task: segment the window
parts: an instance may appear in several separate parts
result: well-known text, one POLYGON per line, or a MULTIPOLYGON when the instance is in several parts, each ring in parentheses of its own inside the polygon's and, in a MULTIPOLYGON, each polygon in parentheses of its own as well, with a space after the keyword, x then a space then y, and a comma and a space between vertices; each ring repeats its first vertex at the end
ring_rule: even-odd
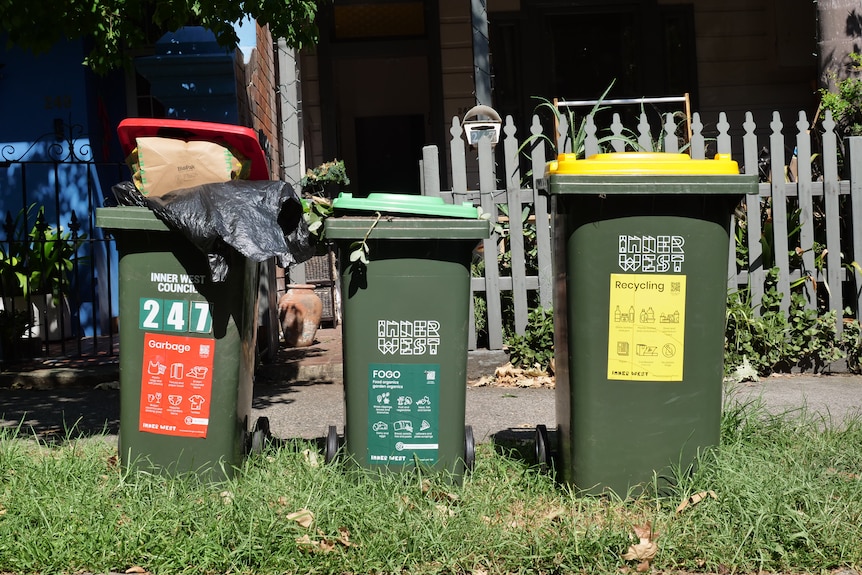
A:
POLYGON ((420 37, 425 35, 424 7, 422 2, 378 2, 380 3, 334 4, 334 34, 332 38, 336 41, 391 38, 420 37))

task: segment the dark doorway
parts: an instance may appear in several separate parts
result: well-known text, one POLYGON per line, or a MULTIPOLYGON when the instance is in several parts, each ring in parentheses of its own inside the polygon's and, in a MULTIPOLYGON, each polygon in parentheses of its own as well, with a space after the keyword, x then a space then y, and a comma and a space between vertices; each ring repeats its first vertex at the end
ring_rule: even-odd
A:
MULTIPOLYGON (((489 13, 490 45, 495 105, 517 119, 519 131, 528 131, 533 114, 538 112, 543 121, 548 113, 541 103, 554 100, 596 100, 614 83, 606 98, 630 98, 689 95, 693 105, 697 103, 697 76, 693 10, 691 5, 657 5, 652 2, 599 2, 592 0, 565 3, 523 0, 521 12, 489 13)), ((652 118, 660 119, 660 114, 680 110, 679 104, 650 105, 644 111, 652 118)), ((632 125, 630 116, 640 114, 640 105, 605 111, 606 116, 618 111, 623 117, 623 125, 632 125)), ((577 109, 577 116, 583 116, 590 108, 577 109)), ((602 123, 611 124, 608 117, 602 123)))
POLYGON ((419 164, 425 139, 425 120, 422 114, 405 115, 361 117, 355 119, 357 166, 357 180, 356 184, 357 196, 365 197, 372 192, 384 192, 414 194, 420 194, 419 164))
POLYGON ((570 100, 598 98, 613 81, 615 95, 640 95, 641 58, 638 54, 644 50, 636 14, 631 12, 559 14, 547 17, 553 78, 552 94, 556 97, 570 100))

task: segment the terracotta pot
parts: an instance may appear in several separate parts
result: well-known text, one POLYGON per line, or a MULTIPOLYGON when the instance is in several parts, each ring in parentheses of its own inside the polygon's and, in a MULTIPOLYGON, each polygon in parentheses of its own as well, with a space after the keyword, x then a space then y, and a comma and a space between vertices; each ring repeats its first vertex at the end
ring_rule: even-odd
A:
POLYGON ((284 338, 288 347, 304 347, 312 345, 321 318, 323 307, 321 300, 314 291, 315 286, 311 284, 289 284, 286 293, 279 299, 278 310, 284 338))

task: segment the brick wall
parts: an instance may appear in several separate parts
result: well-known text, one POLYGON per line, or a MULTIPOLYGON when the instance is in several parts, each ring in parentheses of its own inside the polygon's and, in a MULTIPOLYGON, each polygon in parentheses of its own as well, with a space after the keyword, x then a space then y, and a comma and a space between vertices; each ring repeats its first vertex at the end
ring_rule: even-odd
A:
POLYGON ((257 26, 257 46, 245 67, 245 94, 247 95, 250 126, 264 135, 266 140, 266 150, 272 179, 281 179, 280 168, 282 163, 280 150, 279 121, 276 92, 277 76, 272 37, 267 27, 257 26))

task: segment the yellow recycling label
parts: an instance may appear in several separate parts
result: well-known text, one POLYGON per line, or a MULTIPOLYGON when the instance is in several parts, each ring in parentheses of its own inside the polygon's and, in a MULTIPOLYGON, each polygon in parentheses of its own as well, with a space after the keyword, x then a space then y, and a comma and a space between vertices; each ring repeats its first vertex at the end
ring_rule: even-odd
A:
POLYGON ((683 381, 686 275, 631 274, 610 274, 610 288, 608 356, 608 368, 607 379, 612 380, 659 381, 683 381))

